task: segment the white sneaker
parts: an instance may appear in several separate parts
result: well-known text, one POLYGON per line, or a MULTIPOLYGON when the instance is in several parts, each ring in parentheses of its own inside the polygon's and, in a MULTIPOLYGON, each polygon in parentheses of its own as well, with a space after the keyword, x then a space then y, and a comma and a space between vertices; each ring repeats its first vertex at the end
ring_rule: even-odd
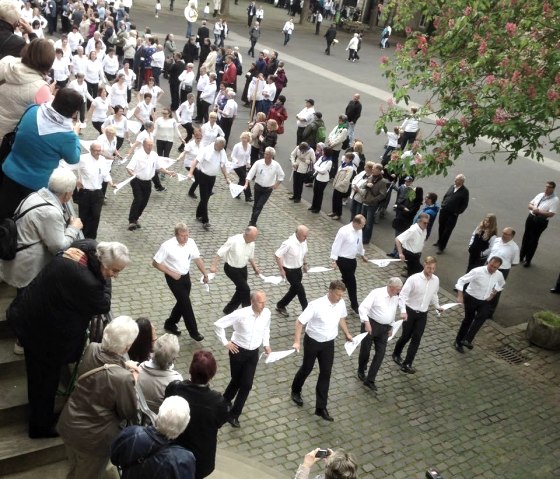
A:
POLYGON ((13 353, 16 355, 23 355, 24 353, 24 348, 16 342, 14 345, 14 348, 13 353))

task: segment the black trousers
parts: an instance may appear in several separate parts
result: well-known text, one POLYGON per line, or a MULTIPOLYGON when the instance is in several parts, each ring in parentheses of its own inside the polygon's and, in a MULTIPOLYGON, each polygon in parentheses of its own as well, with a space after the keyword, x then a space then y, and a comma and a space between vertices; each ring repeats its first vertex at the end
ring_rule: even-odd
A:
POLYGON ((82 190, 79 196, 79 215, 83 225, 83 229, 82 231, 85 238, 96 239, 104 197, 102 189, 97 190, 82 190))
POLYGON ((233 118, 226 118, 222 116, 219 123, 220 126, 224 132, 224 136, 226 140, 226 147, 229 140, 229 137, 231 133, 231 129, 233 124, 233 118))
POLYGON ((171 141, 160 140, 156 140, 156 149, 158 156, 169 157, 170 154, 173 146, 173 142, 171 141))
POLYGON ((263 187, 257 183, 255 183, 254 188, 254 200, 250 222, 250 226, 256 226, 259 217, 265 204, 268 200, 273 191, 271 187, 263 187))
POLYGON ((316 341, 305 334, 303 343, 304 353, 303 361, 302 365, 297 372, 291 386, 292 392, 300 394, 303 386, 307 378, 312 371, 316 360, 319 362, 319 375, 316 386, 316 409, 324 409, 327 405, 331 373, 334 357, 334 340, 323 342, 316 341))
POLYGON ((463 340, 471 342, 486 320, 488 318, 491 307, 491 301, 480 300, 464 292, 464 307, 465 315, 460 327, 455 341, 460 345, 463 340))
POLYGON ((284 268, 286 278, 290 285, 288 292, 284 296, 277 304, 277 308, 284 308, 297 296, 303 311, 307 306, 308 304, 304 287, 302 284, 303 273, 302 268, 296 268, 292 269, 288 268, 284 268))
POLYGON ((335 189, 333 190, 332 201, 332 212, 337 216, 342 216, 342 214, 343 204, 342 204, 345 193, 335 189))
POLYGON ((313 187, 313 193, 312 206, 311 204, 312 209, 316 211, 320 211, 322 206, 324 191, 328 183, 328 182, 319 181, 315 179, 313 187))
POLYGON ((124 142, 124 137, 120 137, 118 136, 116 137, 117 143, 117 150, 120 150, 124 142))
POLYGON ((307 175, 306 173, 299 173, 296 171, 293 176, 293 195, 295 200, 301 200, 303 190, 303 186, 307 175))
POLYGON ((400 141, 401 149, 404 151, 407 144, 410 143, 412 144, 415 140, 418 132, 414 132, 403 132, 400 141))
POLYGON ((352 309, 357 309, 359 305, 357 298, 357 286, 356 282, 355 273, 357 266, 357 260, 343 257, 338 257, 336 262, 341 274, 343 283, 344 283, 347 289, 352 309))
MULTIPOLYGON (((367 381, 374 382, 385 355, 388 338, 388 334, 391 329, 391 325, 387 324, 381 324, 369 317, 369 320, 372 330, 371 334, 368 334, 362 341, 360 348, 358 363, 358 370, 365 373, 369 360, 372 343, 375 347, 375 353, 367 374, 367 381)), ((365 333, 365 327, 363 322, 361 328, 361 333, 365 333)))
MULTIPOLYGON (((196 114, 195 119, 198 123, 202 122, 203 117, 202 112, 203 114, 203 108, 201 96, 202 92, 201 91, 197 91, 196 106, 196 114)), ((205 101, 204 104, 208 105, 205 101)))
POLYGON ((418 312, 413 310, 406 306, 407 320, 403 322, 401 338, 397 342, 393 354, 400 357, 404 347, 410 339, 410 344, 403 364, 412 365, 419 347, 426 324, 427 320, 427 312, 418 312))
POLYGON ((250 350, 244 349, 238 346, 240 352, 233 354, 230 350, 229 354, 231 377, 229 384, 223 394, 224 398, 231 402, 235 397, 235 401, 230 411, 230 415, 234 417, 239 417, 243 409, 245 403, 252 388, 255 373, 259 357, 259 349, 250 350))
POLYGON ((458 217, 458 215, 447 210, 441 209, 439 216, 438 239, 437 245, 438 244, 439 249, 443 251, 446 247, 452 233, 452 232, 456 225, 458 217))
POLYGON ((176 304, 174 306, 166 323, 177 325, 182 317, 186 327, 191 337, 199 334, 197 325, 194 313, 190 299, 191 281, 189 273, 185 275, 182 275, 179 280, 174 280, 170 275, 165 274, 165 278, 168 286, 176 300, 176 304))
MULTIPOLYGON (((98 88, 99 84, 97 83, 91 83, 86 81, 87 89, 88 93, 95 99, 98 95, 98 88)), ((87 106, 88 111, 90 107, 92 102, 88 99, 86 100, 87 106)))
POLYGON ((211 107, 211 103, 209 103, 201 99, 200 104, 201 108, 200 117, 204 123, 208 122, 209 116, 209 108, 211 107))
POLYGON ((305 127, 297 127, 296 138, 296 144, 299 145, 302 141, 303 132, 305 129, 305 127))
POLYGON ((403 253, 405 257, 405 261, 407 266, 407 277, 409 277, 413 274, 417 273, 423 270, 423 267, 420 261, 421 253, 414 253, 410 251, 403 248, 403 253))
POLYGON ((148 203, 151 193, 151 180, 142 180, 135 178, 131 181, 131 185, 133 193, 133 202, 132 202, 129 214, 129 223, 136 223, 142 214, 148 203))
POLYGON ((250 288, 247 281, 248 277, 247 267, 239 268, 232 267, 228 263, 224 263, 224 271, 226 275, 235 285, 236 289, 234 294, 228 304, 224 307, 223 314, 229 314, 237 309, 239 306, 246 307, 250 305, 250 288))
MULTIPOLYGON (((247 173, 247 170, 245 166, 240 166, 242 167, 235 168, 234 170, 238 177, 238 185, 242 186, 245 185, 247 173)), ((244 191, 245 199, 249 199, 251 198, 251 194, 250 183, 247 188, 244 191)))
POLYGON ((257 147, 251 146, 251 150, 250 155, 251 165, 253 164, 260 159, 259 156, 259 148, 257 147))
POLYGON ((254 48, 257 42, 257 39, 250 38, 250 45, 251 45, 248 51, 248 55, 251 55, 254 59, 254 48))
POLYGON ((216 178, 217 177, 208 175, 199 170, 199 179, 200 198, 198 206, 197 205, 196 216, 197 218, 201 218, 201 223, 209 223, 208 210, 208 204, 213 188, 216 178))
MULTIPOLYGON (((498 305, 500 300, 501 295, 501 291, 499 291, 493 298, 489 303, 490 307, 486 319, 493 319, 493 316, 498 305)), ((502 274, 504 278, 504 280, 507 280, 507 278, 511 270, 512 269, 499 269, 499 270, 502 274)))
POLYGON ((526 220, 524 233, 520 253, 521 262, 522 261, 532 262, 531 261, 536 251, 540 237, 546 229, 548 225, 548 220, 544 220, 531 214, 529 214, 526 220))

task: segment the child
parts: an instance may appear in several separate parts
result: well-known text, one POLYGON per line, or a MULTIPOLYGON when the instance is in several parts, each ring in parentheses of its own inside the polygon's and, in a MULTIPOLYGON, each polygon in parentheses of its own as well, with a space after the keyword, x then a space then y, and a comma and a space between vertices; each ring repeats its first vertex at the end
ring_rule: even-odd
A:
POLYGON ((159 17, 159 13, 161 9, 161 5, 160 0, 156 0, 155 11, 155 18, 157 18, 159 17))
POLYGON ((206 20, 210 12, 210 9, 209 2, 207 2, 203 10, 203 18, 206 20))

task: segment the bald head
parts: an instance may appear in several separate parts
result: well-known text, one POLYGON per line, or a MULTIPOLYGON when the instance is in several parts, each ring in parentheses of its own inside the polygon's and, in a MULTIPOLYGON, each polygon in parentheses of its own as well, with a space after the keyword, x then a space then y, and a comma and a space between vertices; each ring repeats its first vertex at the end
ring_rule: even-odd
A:
POLYGON ((250 243, 256 241, 256 239, 258 235, 258 230, 256 227, 252 226, 248 226, 245 230, 243 235, 246 243, 250 243))
POLYGON ((142 144, 144 150, 147 154, 151 153, 151 152, 153 148, 153 140, 149 138, 145 138, 142 144))
POLYGON ((303 243, 308 238, 309 232, 309 228, 304 225, 299 225, 296 229, 295 233, 297 238, 299 242, 303 243))

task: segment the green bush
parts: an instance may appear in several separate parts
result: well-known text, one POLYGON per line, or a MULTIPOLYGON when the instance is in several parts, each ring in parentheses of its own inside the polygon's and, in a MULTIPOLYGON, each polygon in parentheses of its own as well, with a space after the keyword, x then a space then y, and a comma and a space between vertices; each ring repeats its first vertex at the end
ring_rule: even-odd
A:
POLYGON ((535 312, 535 317, 541 320, 552 327, 559 328, 560 328, 560 315, 554 313, 550 311, 540 311, 536 313, 535 312))

